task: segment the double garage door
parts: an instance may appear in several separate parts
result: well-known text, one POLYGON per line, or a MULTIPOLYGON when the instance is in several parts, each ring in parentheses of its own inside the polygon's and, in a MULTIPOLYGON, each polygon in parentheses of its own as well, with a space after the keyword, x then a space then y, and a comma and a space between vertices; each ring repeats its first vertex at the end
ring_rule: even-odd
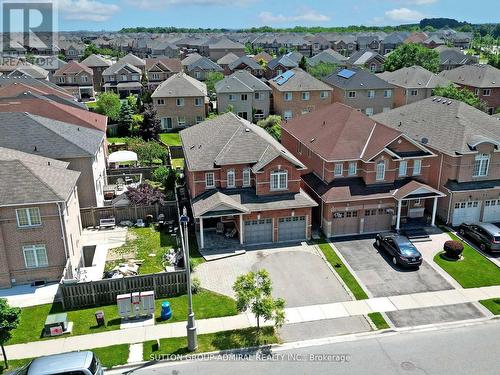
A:
MULTIPOLYGON (((358 211, 341 211, 333 213, 332 230, 332 235, 336 236, 343 235, 359 234, 361 232, 360 223, 360 219, 358 211)), ((362 232, 365 233, 369 233, 388 230, 391 228, 392 220, 392 214, 387 213, 386 209, 369 209, 364 211, 364 222, 362 232)))
POLYGON ((500 222, 500 199, 496 200, 485 200, 484 203, 483 222, 500 222))
POLYGON ((480 201, 469 201, 467 202, 459 202, 455 203, 453 212, 452 221, 452 226, 457 226, 464 222, 469 223, 475 223, 480 221, 481 207, 480 201))
MULTIPOLYGON (((245 221, 244 235, 246 244, 254 244, 269 243, 273 242, 273 221, 270 219, 253 220, 245 221)), ((295 216, 293 217, 284 217, 278 219, 278 242, 286 241, 301 240, 306 238, 306 216, 295 216)))

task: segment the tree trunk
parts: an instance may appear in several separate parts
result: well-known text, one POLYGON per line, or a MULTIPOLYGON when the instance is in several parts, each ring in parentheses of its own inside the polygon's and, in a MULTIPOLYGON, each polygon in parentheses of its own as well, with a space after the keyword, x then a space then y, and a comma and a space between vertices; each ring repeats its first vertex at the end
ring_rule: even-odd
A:
POLYGON ((6 354, 5 349, 3 344, 0 345, 1 347, 2 353, 4 360, 5 365, 5 369, 9 368, 8 367, 8 363, 6 354))
POLYGON ((257 325, 257 329, 259 332, 260 328, 260 316, 258 315, 256 315, 257 325))

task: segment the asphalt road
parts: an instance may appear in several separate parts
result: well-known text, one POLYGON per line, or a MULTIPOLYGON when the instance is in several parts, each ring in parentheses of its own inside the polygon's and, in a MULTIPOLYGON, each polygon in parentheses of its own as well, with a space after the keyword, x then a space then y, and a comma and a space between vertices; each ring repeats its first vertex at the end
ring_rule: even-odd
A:
POLYGON ((497 374, 500 368, 498 340, 500 336, 500 321, 466 327, 410 332, 390 333, 349 341, 291 349, 276 348, 270 353, 260 353, 258 359, 254 353, 250 359, 225 361, 219 360, 195 360, 179 362, 162 362, 131 371, 127 369, 128 374, 143 375, 170 374, 174 375, 193 374, 318 374, 445 374, 497 374))

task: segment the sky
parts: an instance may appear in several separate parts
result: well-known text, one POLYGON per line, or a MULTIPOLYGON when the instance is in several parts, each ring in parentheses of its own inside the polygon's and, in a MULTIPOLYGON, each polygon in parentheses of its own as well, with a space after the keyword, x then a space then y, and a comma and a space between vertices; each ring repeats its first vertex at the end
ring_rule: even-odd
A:
POLYGON ((312 26, 337 26, 360 25, 378 26, 414 23, 425 17, 445 17, 473 23, 500 22, 500 13, 494 11, 498 6, 498 0, 314 0, 120 0, 52 0, 58 6, 58 27, 59 31, 82 30, 118 30, 124 27, 143 26, 147 27, 162 26, 214 28, 228 28, 233 29, 267 25, 275 27, 292 27, 297 25, 312 26))

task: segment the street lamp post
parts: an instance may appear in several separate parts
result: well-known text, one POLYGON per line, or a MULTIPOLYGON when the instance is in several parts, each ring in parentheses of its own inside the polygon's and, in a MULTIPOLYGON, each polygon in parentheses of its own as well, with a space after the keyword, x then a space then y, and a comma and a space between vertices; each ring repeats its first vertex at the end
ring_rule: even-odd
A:
POLYGON ((188 319, 186 329, 187 327, 188 349, 190 351, 194 351, 198 348, 197 339, 197 330, 196 325, 195 318, 192 306, 192 294, 191 283, 190 270, 189 251, 188 230, 188 226, 189 218, 187 214, 187 210, 185 206, 179 220, 184 232, 183 239, 184 256, 187 279, 188 299, 188 319))

